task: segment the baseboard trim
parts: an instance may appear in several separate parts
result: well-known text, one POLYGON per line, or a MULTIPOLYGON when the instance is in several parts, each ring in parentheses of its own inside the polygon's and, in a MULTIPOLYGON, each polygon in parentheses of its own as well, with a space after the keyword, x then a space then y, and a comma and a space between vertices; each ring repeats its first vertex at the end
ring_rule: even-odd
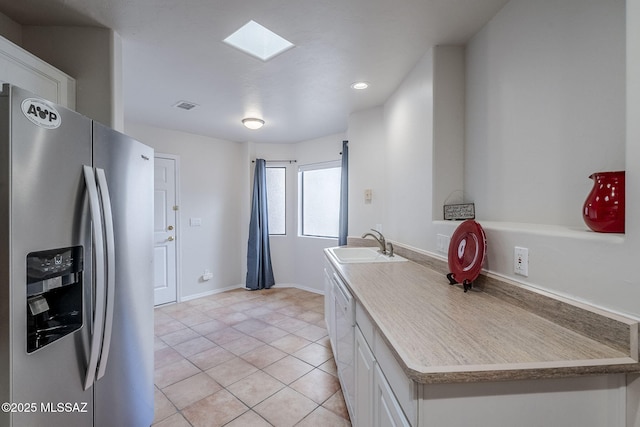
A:
POLYGON ((244 286, 242 283, 237 285, 229 286, 228 287, 211 290, 201 293, 184 296, 180 298, 179 302, 183 302, 208 296, 220 293, 239 288, 243 288, 244 286))
MULTIPOLYGON (((196 294, 188 295, 180 298, 179 302, 184 302, 208 296, 240 288, 246 289, 245 284, 239 284, 231 286, 212 290, 196 294)), ((273 288, 295 288, 318 294, 324 295, 324 291, 309 287, 293 283, 278 283, 273 286, 273 288)), ((165 305, 170 305, 170 303, 165 305)))

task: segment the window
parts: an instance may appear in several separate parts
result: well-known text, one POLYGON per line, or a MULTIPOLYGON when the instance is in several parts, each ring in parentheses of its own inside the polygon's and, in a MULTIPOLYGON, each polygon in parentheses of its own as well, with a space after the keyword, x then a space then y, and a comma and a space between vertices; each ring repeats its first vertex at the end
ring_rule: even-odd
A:
POLYGON ((339 231, 340 192, 341 170, 340 161, 318 164, 301 166, 299 171, 301 226, 301 234, 305 236, 311 236, 337 238, 339 231))
POLYGON ((286 235, 286 167, 267 167, 266 170, 267 197, 269 230, 269 235, 286 235))

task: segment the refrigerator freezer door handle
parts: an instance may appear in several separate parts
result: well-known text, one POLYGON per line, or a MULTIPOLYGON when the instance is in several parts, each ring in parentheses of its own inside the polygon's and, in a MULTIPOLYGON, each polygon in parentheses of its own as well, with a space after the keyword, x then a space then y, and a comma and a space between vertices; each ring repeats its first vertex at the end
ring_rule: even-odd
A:
POLYGON ((104 335, 96 380, 98 380, 103 377, 106 369, 110 346, 112 330, 115 299, 115 245, 113 220, 110 197, 105 172, 103 169, 97 168, 96 171, 97 182, 101 197, 103 214, 107 256, 106 258, 107 262, 106 315, 104 325, 104 335))
POLYGON ((93 235, 95 262, 94 270, 95 274, 95 293, 94 300, 95 306, 93 316, 93 323, 90 352, 84 388, 86 390, 92 386, 95 380, 96 370, 102 342, 103 328, 105 313, 105 261, 103 233, 102 223, 99 200, 94 172, 92 167, 84 165, 83 169, 86 188, 88 195, 93 235))

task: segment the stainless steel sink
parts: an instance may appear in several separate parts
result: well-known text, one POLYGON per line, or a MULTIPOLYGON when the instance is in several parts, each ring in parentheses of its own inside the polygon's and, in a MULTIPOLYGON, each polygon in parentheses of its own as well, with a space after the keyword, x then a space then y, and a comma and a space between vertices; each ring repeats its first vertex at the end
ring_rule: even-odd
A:
POLYGON ((402 262, 407 261, 407 259, 397 255, 391 256, 381 254, 376 248, 364 247, 335 247, 333 248, 329 248, 329 250, 339 263, 345 264, 352 263, 369 263, 392 262, 402 262))

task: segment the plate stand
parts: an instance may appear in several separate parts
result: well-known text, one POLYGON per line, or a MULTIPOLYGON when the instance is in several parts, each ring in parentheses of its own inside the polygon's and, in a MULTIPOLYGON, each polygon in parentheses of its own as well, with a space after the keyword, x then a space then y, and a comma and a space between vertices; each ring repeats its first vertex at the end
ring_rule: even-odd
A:
MULTIPOLYGON (((464 280, 462 284, 465 293, 470 289, 473 287, 473 282, 472 282, 468 280, 464 280)), ((454 277, 454 273, 448 273, 446 276, 449 281, 449 285, 453 285, 460 283, 456 281, 454 277)))

